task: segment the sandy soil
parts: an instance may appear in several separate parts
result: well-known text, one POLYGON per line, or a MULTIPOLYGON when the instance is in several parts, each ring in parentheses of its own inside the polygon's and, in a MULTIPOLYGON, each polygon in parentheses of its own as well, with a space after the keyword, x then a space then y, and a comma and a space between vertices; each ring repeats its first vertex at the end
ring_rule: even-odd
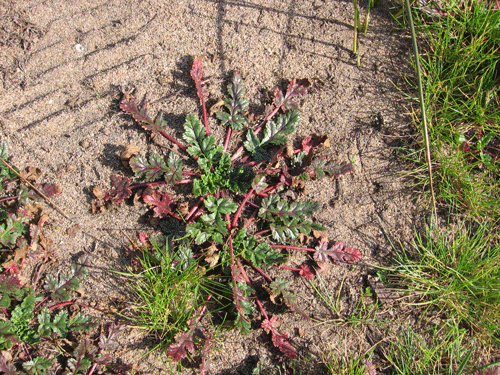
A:
MULTIPOLYGON (((341 197, 331 178, 307 184, 304 198, 318 200, 324 207, 316 217, 328 227, 329 238, 361 249, 364 258, 358 266, 333 266, 322 276, 330 294, 339 299, 340 313, 336 316, 317 298, 309 285, 297 279, 290 279, 305 312, 325 321, 321 324, 309 322, 284 308, 276 310, 300 355, 296 368, 306 374, 327 373, 323 362, 346 350, 363 353, 378 340, 375 325, 363 324, 356 328, 332 323, 341 316, 350 316, 355 310, 361 294, 374 270, 370 265, 381 262, 391 251, 381 227, 400 241, 411 237, 417 214, 411 193, 399 176, 405 167, 393 149, 411 136, 408 103, 396 87, 407 88, 402 78, 408 71, 408 36, 400 31, 390 15, 390 3, 383 0, 372 10, 368 34, 360 36, 361 66, 356 67, 356 58, 351 54, 353 34, 353 6, 351 1, 291 0, 218 1, 214 0, 108 0, 62 1, 19 0, 0 2, 0 11, 6 26, 0 45, 0 111, 1 136, 11 147, 12 161, 18 167, 30 165, 42 168, 42 181, 57 183, 63 191, 53 200, 73 221, 53 211, 48 234, 55 242, 54 250, 61 262, 59 266, 66 266, 86 249, 92 251, 92 268, 85 284, 85 302, 126 307, 130 295, 123 281, 108 271, 125 268, 128 261, 122 248, 128 243, 123 231, 135 239, 137 231, 152 231, 146 219, 148 207, 128 205, 97 215, 91 215, 92 188, 97 184, 108 185, 112 174, 132 175, 121 163, 119 153, 126 144, 136 144, 145 153, 152 151, 163 152, 171 146, 164 140, 153 140, 117 108, 123 87, 136 87, 136 97, 148 99, 152 113, 164 109, 173 132, 178 135, 187 113, 199 113, 199 103, 189 73, 194 56, 204 55, 204 70, 210 92, 209 105, 223 97, 228 79, 235 68, 244 78, 252 113, 261 114, 275 85, 284 88, 292 78, 307 79, 313 84, 301 105, 302 121, 295 135, 298 139, 311 134, 328 135, 331 142, 331 157, 355 162, 356 173, 343 178, 341 197), (76 222, 82 227, 74 237, 65 233, 76 222)), ((281 358, 264 332, 257 330, 245 338, 233 331, 222 332, 213 351, 214 374, 249 374, 257 362, 274 363, 281 358)), ((170 374, 161 354, 155 353, 145 358, 140 355, 151 346, 151 339, 142 332, 127 330, 121 336, 121 349, 115 353, 117 361, 136 365, 139 374, 170 374)), ((215 118, 210 118, 212 128, 219 140, 225 135, 215 118)), ((363 16, 365 2, 361 2, 363 16)))

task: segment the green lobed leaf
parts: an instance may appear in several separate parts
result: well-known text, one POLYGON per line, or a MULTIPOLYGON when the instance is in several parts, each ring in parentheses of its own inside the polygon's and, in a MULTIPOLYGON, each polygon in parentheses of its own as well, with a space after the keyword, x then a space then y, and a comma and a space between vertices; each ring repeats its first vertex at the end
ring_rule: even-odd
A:
POLYGON ((212 240, 220 244, 224 242, 223 236, 228 233, 227 228, 222 229, 204 222, 193 222, 186 225, 186 233, 194 240, 195 244, 199 245, 205 242, 212 240))
POLYGON ((33 344, 40 341, 40 337, 37 333, 34 328, 30 326, 30 321, 33 319, 34 315, 33 311, 35 306, 35 294, 29 294, 23 301, 20 305, 16 306, 12 312, 11 318, 12 328, 21 341, 29 344, 33 344))
POLYGON ((161 156, 155 153, 150 154, 148 159, 142 156, 138 155, 135 156, 130 159, 129 164, 136 177, 141 177, 143 174, 148 181, 154 181, 160 179, 163 174, 167 170, 167 166, 161 156))
POLYGON ((41 375, 48 374, 43 370, 45 370, 49 369, 52 365, 52 360, 41 356, 38 356, 31 360, 27 361, 23 363, 23 368, 27 371, 28 375, 41 375))
POLYGON ((255 176, 253 169, 247 166, 239 165, 231 170, 227 179, 227 183, 228 187, 231 191, 236 192, 241 194, 245 194, 249 191, 252 186, 252 183, 255 176))
POLYGON ((38 329, 38 334, 43 337, 48 337, 53 331, 54 323, 51 322, 51 315, 49 309, 45 306, 40 312, 38 315, 38 320, 39 324, 38 329))
POLYGON ((50 274, 47 274, 44 288, 52 293, 52 297, 56 300, 62 301, 66 301, 70 299, 69 291, 76 290, 81 287, 81 280, 88 275, 87 260, 85 260, 80 264, 72 264, 69 273, 61 272, 58 278, 50 274))
POLYGON ((27 227, 25 223, 28 221, 28 217, 17 217, 13 214, 9 214, 5 221, 0 225, 0 245, 4 246, 9 248, 15 246, 17 239, 23 235, 27 227))
POLYGON ((295 218, 299 220, 303 220, 313 215, 320 207, 319 203, 314 201, 295 201, 289 204, 287 200, 280 198, 278 194, 273 194, 263 200, 261 207, 259 210, 259 216, 266 220, 273 221, 276 217, 281 218, 295 218))
POLYGON ((248 109, 249 101, 243 98, 246 91, 244 87, 243 82, 239 73, 235 72, 231 82, 227 87, 229 98, 224 99, 225 106, 229 112, 220 112, 216 114, 216 116, 224 126, 229 126, 235 130, 241 130, 250 121, 242 114, 248 109))
POLYGON ((285 222, 281 219, 277 219, 269 225, 272 232, 272 237, 277 241, 282 243, 286 243, 288 238, 289 239, 293 240, 297 239, 300 233, 306 234, 310 233, 312 229, 319 230, 323 230, 326 228, 318 223, 313 223, 311 219, 300 220, 296 219, 292 219, 285 222))
POLYGON ((88 316, 86 316, 79 312, 77 312, 74 316, 70 317, 67 323, 67 327, 69 331, 77 332, 88 329, 91 325, 89 321, 90 320, 88 316))
POLYGON ((215 146, 215 139, 212 135, 208 136, 206 134, 206 130, 197 117, 193 114, 188 114, 184 126, 185 131, 183 135, 184 140, 191 145, 187 150, 190 155, 194 157, 205 157, 208 161, 213 162, 222 153, 223 145, 215 146))
POLYGON ((270 160, 270 155, 266 148, 271 145, 282 145, 286 143, 287 139, 286 135, 290 134, 295 130, 295 126, 300 122, 300 112, 295 109, 284 114, 279 115, 276 122, 272 121, 267 122, 263 132, 263 136, 261 140, 252 130, 248 130, 244 144, 245 149, 250 152, 251 152, 256 161, 261 162, 270 160))

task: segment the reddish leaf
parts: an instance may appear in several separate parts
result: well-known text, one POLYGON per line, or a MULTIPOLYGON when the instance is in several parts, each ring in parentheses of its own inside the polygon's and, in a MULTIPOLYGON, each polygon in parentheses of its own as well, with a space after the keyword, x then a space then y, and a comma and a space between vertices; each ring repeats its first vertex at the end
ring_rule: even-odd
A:
POLYGON ((271 333, 272 337, 272 341, 275 347, 276 347, 287 357, 292 359, 297 357, 297 354, 291 345, 287 340, 289 335, 285 334, 279 334, 273 325, 276 321, 278 317, 274 316, 269 319, 265 319, 261 324, 261 328, 267 333, 271 333))
POLYGON ((202 85, 203 76, 202 65, 202 58, 200 57, 193 62, 192 68, 190 73, 193 80, 194 80, 197 92, 197 94, 200 99, 204 99, 204 95, 205 95, 202 85))
POLYGON ((297 357, 297 353, 291 345, 287 340, 289 335, 285 334, 280 335, 273 331, 272 334, 272 341, 275 347, 276 347, 287 357, 293 359, 297 357))
POLYGON ((146 233, 139 232, 138 234, 139 240, 139 242, 144 243, 146 242, 149 235, 146 233))
POLYGON ((130 188, 131 183, 129 179, 124 177, 116 176, 112 176, 111 179, 114 189, 108 190, 110 191, 105 192, 104 200, 111 200, 115 203, 120 203, 124 199, 128 198, 132 195, 132 191, 130 188))
POLYGON ((159 132, 163 130, 160 125, 155 122, 152 118, 150 118, 147 111, 148 107, 147 103, 143 104, 142 107, 139 107, 135 98, 130 98, 124 97, 120 104, 120 109, 129 114, 145 129, 154 132, 159 132))
POLYGON ((300 268, 299 275, 309 280, 311 280, 314 276, 314 271, 307 265, 301 265, 300 268))
POLYGON ((62 192, 61 191, 60 187, 56 184, 50 184, 46 183, 48 184, 42 184, 38 186, 38 188, 46 197, 51 198, 57 194, 59 194, 62 192))
POLYGON ((350 247, 344 247, 344 244, 340 241, 336 242, 331 248, 328 248, 328 241, 321 241, 314 254, 314 259, 321 262, 327 262, 331 259, 335 263, 339 265, 346 263, 352 263, 360 260, 362 257, 360 250, 356 248, 350 247))
POLYGON ((307 93, 307 89, 303 86, 297 83, 294 78, 289 84, 286 93, 284 97, 282 91, 278 88, 274 88, 274 97, 275 95, 274 102, 275 106, 282 107, 283 111, 285 112, 289 110, 294 110, 298 108, 298 103, 294 99, 307 93))
POLYGON ((147 203, 154 207, 154 217, 162 218, 172 213, 173 201, 168 193, 164 193, 160 200, 160 195, 157 191, 153 191, 151 194, 147 194, 143 195, 143 200, 147 203))
POLYGON ((192 330, 188 333, 180 333, 175 336, 175 343, 171 343, 167 351, 168 356, 175 362, 179 362, 187 356, 187 352, 193 354, 195 349, 194 346, 192 334, 192 330))
POLYGON ((273 316, 269 321, 269 319, 265 319, 261 324, 261 328, 267 333, 273 332, 275 329, 273 325, 273 323, 277 320, 277 316, 273 316))
POLYGON ((0 278, 0 290, 1 290, 5 293, 13 293, 17 290, 21 288, 21 282, 18 276, 14 274, 6 275, 1 273, 0 278))
POLYGON ((368 360, 365 365, 365 371, 366 371, 364 375, 377 375, 376 367, 373 364, 371 360, 368 360))

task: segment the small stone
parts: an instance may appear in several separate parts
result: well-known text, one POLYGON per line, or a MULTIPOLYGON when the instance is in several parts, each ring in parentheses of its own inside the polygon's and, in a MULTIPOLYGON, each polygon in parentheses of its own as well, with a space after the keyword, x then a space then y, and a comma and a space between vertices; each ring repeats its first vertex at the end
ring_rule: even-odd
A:
POLYGON ((89 146, 90 148, 90 142, 87 140, 83 140, 79 143, 82 148, 87 149, 89 146))

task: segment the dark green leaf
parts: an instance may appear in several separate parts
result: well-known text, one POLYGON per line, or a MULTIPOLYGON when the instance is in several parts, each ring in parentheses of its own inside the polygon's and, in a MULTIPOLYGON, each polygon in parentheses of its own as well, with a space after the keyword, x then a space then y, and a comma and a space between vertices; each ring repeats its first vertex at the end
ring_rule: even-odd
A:
POLYGON ((217 118, 221 121, 223 126, 231 126, 231 129, 240 130, 250 121, 242 114, 248 109, 249 101, 243 98, 245 94, 245 89, 239 73, 235 72, 231 84, 227 88, 230 98, 224 99, 225 106, 230 113, 220 112, 216 114, 217 118))
POLYGON ((259 211, 259 216, 267 220, 273 221, 275 217, 284 218, 295 218, 299 220, 303 220, 308 217, 312 216, 319 208, 319 203, 312 201, 295 201, 290 204, 285 200, 280 198, 278 194, 273 194, 262 201, 262 205, 259 211))
POLYGON ((142 156, 138 155, 131 158, 129 163, 132 170, 137 178, 144 174, 145 178, 149 181, 154 181, 160 179, 163 174, 167 171, 167 166, 162 158, 157 154, 153 153, 149 155, 149 160, 142 156))
POLYGON ((27 361, 23 363, 23 368, 27 371, 28 375, 41 375, 48 374, 43 370, 45 370, 49 369, 52 365, 52 360, 40 356, 28 361, 27 361))

